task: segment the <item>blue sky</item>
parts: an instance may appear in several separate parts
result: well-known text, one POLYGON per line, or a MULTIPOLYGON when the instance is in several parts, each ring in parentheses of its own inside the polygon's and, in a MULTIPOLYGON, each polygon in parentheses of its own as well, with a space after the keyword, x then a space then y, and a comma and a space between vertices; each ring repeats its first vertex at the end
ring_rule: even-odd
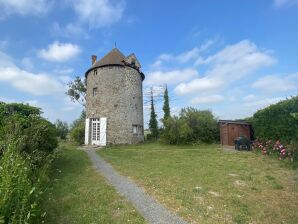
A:
MULTIPOLYGON (((211 109, 218 118, 223 119, 243 118, 251 115, 257 110, 278 101, 297 94, 298 86, 298 0, 285 0, 241 1, 237 0, 215 1, 189 1, 85 0, 72 1, 68 0, 0 0, 0 100, 7 102, 22 102, 41 107, 45 117, 54 122, 58 118, 70 122, 78 117, 82 108, 78 105, 73 103, 65 96, 66 84, 77 75, 83 76, 91 64, 91 55, 95 54, 100 58, 112 49, 116 40, 119 49, 126 55, 134 52, 142 65, 142 69, 146 76, 144 83, 145 93, 150 87, 157 88, 167 83, 169 89, 172 112, 177 114, 182 107, 191 106, 201 109, 211 109)), ((145 121, 148 121, 148 109, 145 105, 145 121)), ((161 106, 158 100, 157 109, 161 117, 161 106)))

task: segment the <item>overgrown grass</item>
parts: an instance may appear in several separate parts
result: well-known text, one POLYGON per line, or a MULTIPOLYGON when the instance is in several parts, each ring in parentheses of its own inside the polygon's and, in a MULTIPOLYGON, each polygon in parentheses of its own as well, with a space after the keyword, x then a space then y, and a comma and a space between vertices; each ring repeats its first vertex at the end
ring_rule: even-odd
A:
POLYGON ((55 160, 54 160, 50 175, 51 180, 48 188, 44 196, 43 210, 46 211, 45 223, 78 223, 82 224, 99 223, 144 223, 144 220, 124 198, 117 194, 113 187, 107 184, 103 177, 98 174, 92 166, 85 152, 76 149, 76 146, 72 146, 68 144, 62 144, 55 160))
POLYGON ((298 207, 297 170, 291 170, 285 163, 248 152, 230 152, 222 151, 218 145, 186 146, 168 146, 156 144, 143 144, 145 145, 114 147, 105 149, 97 152, 108 161, 121 173, 133 179, 161 202, 179 214, 187 220, 196 223, 297 223, 298 217, 298 207))

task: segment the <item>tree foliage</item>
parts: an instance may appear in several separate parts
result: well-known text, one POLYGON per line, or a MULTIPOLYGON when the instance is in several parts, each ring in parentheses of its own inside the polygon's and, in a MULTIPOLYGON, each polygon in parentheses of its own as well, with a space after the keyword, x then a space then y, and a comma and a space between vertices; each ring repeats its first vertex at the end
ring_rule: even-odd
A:
POLYGON ((262 139, 280 140, 284 142, 298 141, 298 119, 296 114, 298 113, 298 95, 289 99, 284 100, 278 103, 265 108, 256 112, 253 117, 253 126, 256 137, 262 139))
POLYGON ((215 142, 219 140, 219 129, 217 121, 213 115, 210 111, 206 110, 201 111, 191 107, 181 109, 180 116, 175 116, 168 118, 165 122, 165 126, 161 138, 162 141, 169 144, 195 144, 203 142, 206 143, 210 143, 215 142))
POLYGON ((151 110, 149 124, 150 136, 149 138, 151 139, 155 139, 155 140, 157 139, 159 134, 158 127, 157 117, 154 106, 153 95, 151 97, 151 110))
POLYGON ((57 133, 60 138, 61 139, 65 140, 69 131, 69 128, 67 123, 62 121, 58 119, 57 120, 55 124, 57 131, 57 133))
POLYGON ((36 151, 50 152, 57 147, 57 134, 55 126, 45 119, 41 117, 41 110, 38 108, 23 104, 15 103, 8 104, 2 103, 0 105, 0 154, 12 142, 16 143, 18 149, 27 153, 31 154, 36 151))
POLYGON ((41 117, 41 109, 22 104, 12 103, 13 104, 0 103, 0 223, 39 223, 40 212, 38 205, 41 194, 44 189, 43 180, 45 176, 45 172, 52 158, 51 152, 57 147, 57 135, 55 126, 45 119, 41 117))
POLYGON ((85 100, 87 88, 86 78, 82 80, 78 75, 75 79, 76 80, 71 81, 68 85, 68 89, 66 93, 66 96, 67 94, 74 103, 75 101, 79 103, 83 106, 85 107, 85 100))
POLYGON ((165 88, 164 97, 164 98, 163 112, 164 112, 163 122, 168 119, 171 115, 170 114, 170 109, 169 100, 168 91, 167 87, 165 88))
POLYGON ((79 118, 74 121, 73 122, 71 126, 70 135, 70 137, 72 141, 77 143, 78 144, 82 144, 84 143, 85 129, 85 121, 86 115, 85 110, 83 110, 79 118))

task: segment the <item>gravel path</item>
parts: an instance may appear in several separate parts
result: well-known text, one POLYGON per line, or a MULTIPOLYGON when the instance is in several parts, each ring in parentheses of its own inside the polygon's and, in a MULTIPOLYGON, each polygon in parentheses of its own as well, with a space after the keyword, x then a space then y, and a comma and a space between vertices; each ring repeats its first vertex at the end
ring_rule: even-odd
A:
POLYGON ((146 193, 144 189, 138 186, 133 182, 126 177, 122 176, 110 165, 97 154, 96 154, 95 150, 91 149, 86 151, 94 165, 96 166, 97 170, 101 172, 110 183, 116 188, 118 192, 126 197, 149 223, 156 224, 186 224, 186 222, 175 214, 170 211, 164 206, 158 202, 152 197, 146 193))

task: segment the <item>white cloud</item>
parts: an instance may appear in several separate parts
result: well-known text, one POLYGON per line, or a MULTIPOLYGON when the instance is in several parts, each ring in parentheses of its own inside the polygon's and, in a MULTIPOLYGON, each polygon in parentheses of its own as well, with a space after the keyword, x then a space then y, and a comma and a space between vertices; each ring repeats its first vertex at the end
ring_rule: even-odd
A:
POLYGON ((279 7, 294 5, 298 5, 298 0, 274 0, 274 6, 279 7))
POLYGON ((59 26, 61 25, 57 22, 54 22, 52 26, 51 31, 54 36, 60 36, 70 38, 76 38, 81 37, 85 39, 88 39, 89 37, 88 33, 78 24, 68 23, 65 27, 59 26))
POLYGON ((274 63, 275 63, 275 59, 270 55, 270 53, 264 50, 259 49, 254 43, 248 40, 244 40, 235 44, 226 46, 225 48, 214 55, 208 57, 204 60, 200 59, 196 63, 197 65, 204 64, 215 63, 213 64, 230 63, 236 63, 240 61, 253 64, 257 66, 260 64, 270 65, 274 63))
POLYGON ((200 50, 200 49, 196 47, 194 48, 189 51, 185 52, 181 54, 176 57, 176 60, 182 63, 185 63, 193 59, 195 59, 199 56, 200 50))
POLYGON ((224 98, 222 95, 216 94, 212 94, 214 95, 207 95, 196 97, 191 100, 191 103, 196 104, 202 104, 217 103, 221 102, 225 99, 224 98))
POLYGON ((240 79, 244 76, 252 73, 258 69, 267 66, 274 64, 276 60, 267 52, 259 49, 255 44, 247 40, 245 40, 236 44, 225 47, 224 49, 213 55, 208 57, 205 59, 201 59, 195 63, 200 64, 205 64, 211 67, 206 71, 202 78, 198 78, 191 81, 187 83, 182 83, 178 85, 175 89, 176 94, 183 95, 192 93, 196 93, 200 91, 209 91, 220 90, 220 88, 223 88, 240 79))
POLYGON ((189 62, 194 60, 198 60, 198 58, 202 58, 200 56, 200 54, 210 48, 210 46, 214 44, 217 41, 215 40, 210 39, 200 46, 199 47, 195 47, 192 49, 188 51, 183 52, 180 54, 176 55, 164 53, 158 56, 156 60, 150 67, 157 68, 161 67, 162 64, 166 62, 170 62, 181 63, 181 64, 189 62))
POLYGON ((79 1, 74 1, 74 2, 73 6, 75 11, 78 15, 81 22, 88 25, 91 28, 95 28, 109 26, 117 22, 122 18, 124 9, 125 6, 124 1, 119 1, 116 3, 112 2, 109 0, 77 0, 79 1))
POLYGON ((244 106, 247 107, 253 108, 253 111, 257 111, 256 110, 264 108, 272 104, 274 104, 280 101, 286 99, 283 97, 274 97, 272 98, 267 98, 256 100, 249 102, 244 103, 244 106))
POLYGON ((49 49, 43 49, 38 52, 38 56, 46 60, 50 61, 63 62, 71 59, 77 56, 81 51, 80 47, 76 45, 69 43, 61 43, 57 41, 55 41, 55 42, 49 45, 48 48, 49 49))
POLYGON ((0 82, 9 82, 11 85, 20 90, 23 91, 30 93, 34 95, 48 95, 56 92, 60 92, 64 90, 64 88, 61 84, 61 83, 47 75, 43 74, 34 74, 20 69, 16 67, 8 67, 6 68, 0 67, 0 82))
POLYGON ((4 17, 8 16, 12 14, 18 14, 24 16, 24 15, 41 14, 45 13, 51 6, 51 2, 46 0, 0 0, 0 9, 1 15, 0 17, 4 17))
MULTIPOLYGON (((163 85, 153 85, 153 86, 145 88, 144 91, 144 95, 143 93, 144 98, 150 98, 151 96, 151 92, 152 90, 153 97, 163 97, 164 92, 165 90, 165 86, 163 85)), ((150 104, 149 107, 151 107, 150 104)))
POLYGON ((36 74, 23 70, 16 66, 15 66, 10 57, 0 51, 0 82, 5 82, 9 83, 14 87, 19 90, 29 93, 33 95, 47 95, 55 93, 60 93, 64 91, 64 86, 59 82, 55 79, 45 74, 40 73, 36 74))
POLYGON ((72 111, 76 109, 82 109, 82 104, 81 106, 78 102, 74 101, 76 102, 71 101, 69 97, 68 96, 64 98, 64 105, 62 109, 62 111, 72 111))
MULTIPOLYGON (((14 66, 13 61, 12 63, 12 58, 6 54, 0 51, 0 67, 9 67, 14 66)), ((0 74, 1 76, 1 72, 0 74)))
POLYGON ((250 94, 244 97, 243 98, 244 101, 248 102, 253 101, 257 99, 257 96, 253 94, 250 94))
POLYGON ((146 80, 145 78, 145 83, 149 85, 169 84, 176 84, 181 82, 184 81, 190 80, 190 79, 195 77, 199 75, 198 74, 197 70, 189 68, 190 69, 179 70, 167 71, 169 72, 157 71, 148 73, 146 80))
POLYGON ((259 79, 252 84, 252 87, 255 88, 259 89, 265 92, 280 92, 298 89, 298 73, 294 73, 294 74, 287 75, 285 76, 271 75, 265 76, 259 79))
POLYGON ((72 68, 58 68, 54 70, 54 72, 60 75, 66 75, 74 73, 74 69, 72 68))
POLYGON ((176 94, 180 95, 184 95, 192 93, 196 93, 199 94, 202 92, 204 92, 218 90, 223 83, 224 85, 224 81, 220 79, 208 77, 202 77, 204 78, 200 78, 194 79, 187 83, 182 83, 177 86, 174 90, 176 94))

